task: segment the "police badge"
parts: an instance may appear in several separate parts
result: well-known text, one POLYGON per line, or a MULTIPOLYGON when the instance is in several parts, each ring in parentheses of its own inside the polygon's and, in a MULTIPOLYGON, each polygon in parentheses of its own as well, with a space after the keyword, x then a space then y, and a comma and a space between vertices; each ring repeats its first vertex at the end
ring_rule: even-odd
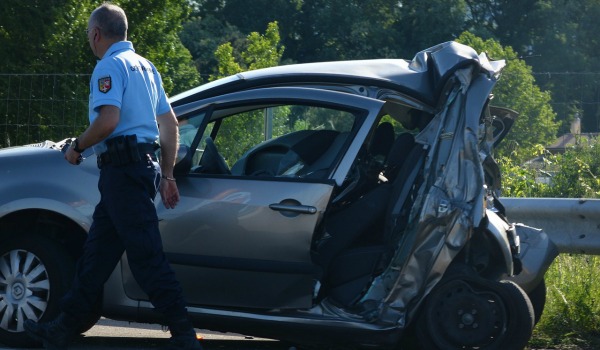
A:
POLYGON ((108 77, 104 77, 99 79, 98 81, 98 85, 99 91, 103 93, 107 93, 111 88, 112 87, 111 82, 111 78, 110 76, 108 77))

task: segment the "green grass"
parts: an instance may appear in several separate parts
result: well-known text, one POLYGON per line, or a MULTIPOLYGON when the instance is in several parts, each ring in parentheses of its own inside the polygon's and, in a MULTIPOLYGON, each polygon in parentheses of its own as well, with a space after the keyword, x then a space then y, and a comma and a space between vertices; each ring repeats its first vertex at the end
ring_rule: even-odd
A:
POLYGON ((561 254, 556 259, 546 274, 547 300, 543 316, 534 330, 534 335, 530 343, 530 349, 600 349, 600 256, 576 255, 567 255, 561 254))

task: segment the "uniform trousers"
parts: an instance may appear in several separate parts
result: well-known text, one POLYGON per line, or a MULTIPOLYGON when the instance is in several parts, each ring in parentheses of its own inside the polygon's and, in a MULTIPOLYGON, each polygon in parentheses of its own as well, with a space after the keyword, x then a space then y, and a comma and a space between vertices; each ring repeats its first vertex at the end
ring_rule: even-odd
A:
POLYGON ((61 309, 68 315, 82 321, 93 314, 95 306, 102 292, 104 284, 125 252, 134 277, 155 308, 165 316, 167 322, 183 318, 187 315, 181 287, 164 254, 158 224, 158 219, 154 202, 160 181, 160 168, 156 160, 148 154, 142 154, 142 161, 117 166, 110 164, 102 165, 98 186, 101 198, 94 211, 92 224, 84 247, 83 254, 77 262, 75 277, 71 288, 61 301, 61 309))

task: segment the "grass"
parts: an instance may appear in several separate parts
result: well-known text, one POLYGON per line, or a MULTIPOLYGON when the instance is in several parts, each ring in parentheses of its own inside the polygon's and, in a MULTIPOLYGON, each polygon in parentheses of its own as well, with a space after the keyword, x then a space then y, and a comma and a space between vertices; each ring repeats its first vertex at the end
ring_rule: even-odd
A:
POLYGON ((578 255, 569 255, 561 254, 555 260, 546 274, 547 300, 544 312, 540 321, 534 330, 534 335, 530 343, 530 349, 600 349, 600 256, 578 255))

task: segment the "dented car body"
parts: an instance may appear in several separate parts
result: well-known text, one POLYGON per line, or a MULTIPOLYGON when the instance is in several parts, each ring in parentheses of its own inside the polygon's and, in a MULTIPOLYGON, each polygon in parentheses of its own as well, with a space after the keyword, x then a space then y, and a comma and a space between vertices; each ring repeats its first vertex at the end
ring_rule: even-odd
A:
MULTIPOLYGON (((505 62, 493 61, 464 45, 449 41, 418 53, 412 60, 391 59, 300 64, 250 71, 212 82, 170 99, 180 122, 181 144, 175 173, 182 201, 174 211, 157 206, 164 249, 184 289, 190 314, 198 328, 240 333, 301 343, 388 347, 410 343, 415 337, 424 349, 524 348, 543 309, 545 297, 544 273, 556 255, 556 249, 543 231, 508 221, 500 200, 500 172, 493 158, 493 148, 509 130, 517 114, 509 109, 490 107, 491 93, 505 62)), ((22 330, 23 319, 50 319, 56 314, 58 298, 65 290, 91 221, 92 210, 99 197, 94 188, 98 173, 92 151, 78 168, 67 165, 59 151, 68 140, 0 150, 0 267, 3 303, 0 341, 12 345, 30 345, 22 330)), ((162 322, 137 284, 124 256, 105 286, 97 316, 140 322, 162 322)))

